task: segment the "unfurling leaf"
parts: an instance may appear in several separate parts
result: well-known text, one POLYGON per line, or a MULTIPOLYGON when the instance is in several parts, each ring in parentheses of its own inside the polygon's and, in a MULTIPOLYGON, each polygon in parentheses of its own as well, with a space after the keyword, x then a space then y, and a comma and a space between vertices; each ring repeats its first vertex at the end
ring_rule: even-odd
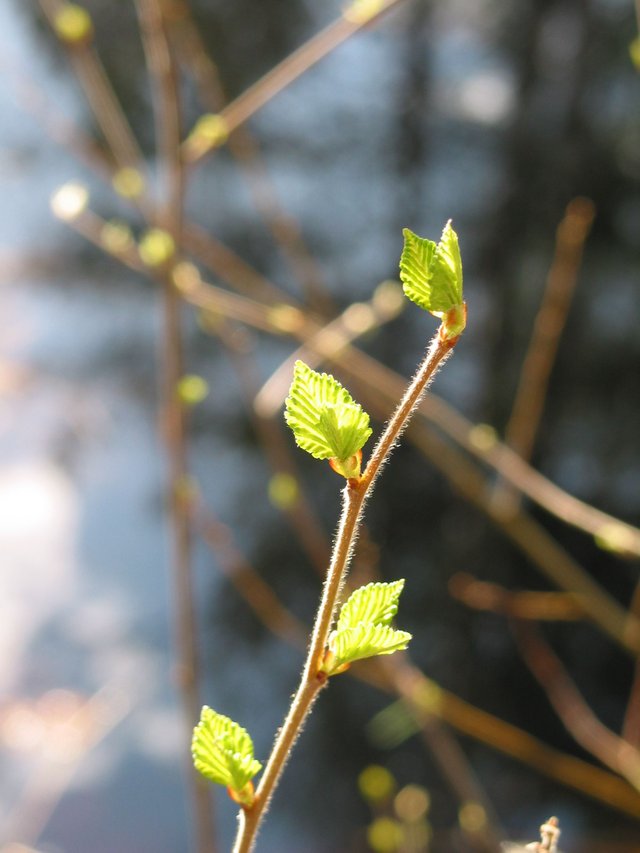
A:
POLYGON ((336 628, 331 634, 321 669, 329 676, 342 672, 354 661, 383 654, 389 654, 406 648, 411 637, 409 633, 393 629, 388 625, 397 612, 399 597, 406 582, 402 579, 391 583, 371 583, 353 592, 341 609, 336 628))
POLYGON ((353 399, 343 386, 331 375, 315 372, 301 361, 296 361, 294 368, 294 377, 286 402, 285 420, 293 432, 297 444, 314 457, 320 459, 331 459, 333 468, 346 477, 359 477, 360 465, 359 452, 371 434, 368 415, 353 399))
POLYGON ((422 308, 442 319, 446 338, 456 337, 463 331, 466 319, 463 296, 463 278, 462 265, 457 235, 448 221, 445 226, 439 244, 425 238, 421 238, 408 229, 403 230, 404 246, 400 261, 400 275, 404 291, 408 298, 422 308))
POLYGON ((195 768, 208 779, 227 788, 233 799, 249 806, 253 800, 253 787, 250 780, 260 771, 262 766, 254 757, 253 741, 246 730, 229 718, 216 712, 207 706, 203 706, 200 721, 194 730, 192 742, 192 755, 195 768))
POLYGON ((359 623, 389 625, 398 608, 398 601, 405 583, 404 579, 389 583, 371 583, 358 589, 352 593, 341 609, 337 625, 337 632, 350 628, 356 627, 359 623))
POLYGON ((413 636, 407 632, 394 629, 385 624, 360 623, 354 627, 332 633, 329 639, 329 649, 331 661, 329 675, 336 674, 337 669, 341 671, 349 664, 355 661, 379 655, 387 655, 406 648, 413 636))

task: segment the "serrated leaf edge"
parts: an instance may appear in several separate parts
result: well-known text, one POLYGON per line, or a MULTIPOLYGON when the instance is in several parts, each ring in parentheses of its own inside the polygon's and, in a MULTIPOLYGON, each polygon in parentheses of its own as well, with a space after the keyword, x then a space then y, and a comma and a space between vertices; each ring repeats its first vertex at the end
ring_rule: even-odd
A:
POLYGON ((194 765, 199 772, 211 781, 229 788, 239 794, 262 768, 261 763, 254 758, 253 742, 248 732, 236 722, 205 705, 202 709, 200 720, 194 729, 192 740, 192 754, 194 765))
POLYGON ((381 624, 388 625, 397 612, 399 599, 405 584, 405 580, 401 579, 391 582, 372 582, 355 590, 342 606, 337 623, 336 630, 341 631, 354 626, 361 622, 365 624, 381 624))
POLYGON ((438 244, 426 238, 422 238, 407 228, 403 229, 404 244, 400 260, 400 275, 405 295, 418 306, 440 318, 446 317, 447 313, 463 304, 462 288, 463 284, 463 272, 457 235, 449 219, 443 229, 442 235, 438 244), (437 273, 439 264, 445 284, 443 291, 436 295, 433 291, 433 280, 437 273))
POLYGON ((300 360, 295 362, 293 379, 285 404, 285 421, 292 430, 296 444, 315 458, 347 460, 359 452, 373 431, 369 426, 369 416, 335 377, 330 374, 316 372, 300 360), (334 433, 333 437, 327 434, 329 425, 334 433))
POLYGON ((383 624, 361 623, 356 626, 339 631, 332 632, 329 639, 329 649, 334 657, 331 668, 332 673, 339 668, 356 661, 380 655, 387 655, 407 648, 408 643, 412 639, 412 635, 407 632, 395 629, 383 624))

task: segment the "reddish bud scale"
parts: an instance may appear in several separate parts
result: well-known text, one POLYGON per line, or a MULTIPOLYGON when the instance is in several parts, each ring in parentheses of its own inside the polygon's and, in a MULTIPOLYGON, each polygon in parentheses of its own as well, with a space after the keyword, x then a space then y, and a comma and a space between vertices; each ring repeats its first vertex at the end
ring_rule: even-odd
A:
POLYGON ((255 793, 252 781, 248 781, 244 788, 239 791, 228 786, 227 789, 228 794, 231 799, 245 809, 249 809, 253 806, 255 798, 255 793))
POLYGON ((467 311, 466 302, 461 305, 455 306, 444 314, 439 331, 439 336, 440 340, 452 346, 456 344, 466 325, 467 315, 467 311))
POLYGON ((332 457, 328 460, 331 467, 335 472, 349 480, 359 480, 361 471, 362 454, 362 450, 358 450, 356 453, 346 459, 339 459, 336 457, 332 457))
POLYGON ((335 664, 335 653, 329 649, 326 649, 320 664, 317 676, 319 681, 324 681, 329 677, 346 672, 350 667, 350 663, 344 663, 336 667, 335 664))

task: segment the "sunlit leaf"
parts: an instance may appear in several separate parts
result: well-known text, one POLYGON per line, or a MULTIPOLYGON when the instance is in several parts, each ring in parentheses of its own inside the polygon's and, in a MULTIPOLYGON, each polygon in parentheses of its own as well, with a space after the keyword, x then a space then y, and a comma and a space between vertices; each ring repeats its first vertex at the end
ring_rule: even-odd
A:
POLYGON ((443 317, 448 312, 462 305, 463 301, 463 278, 462 265, 457 235, 448 221, 445 226, 439 244, 418 236, 408 229, 403 230, 404 246, 400 261, 400 275, 405 293, 409 299, 424 309, 439 317, 443 317))
POLYGON ((368 415, 353 399, 343 386, 331 375, 315 372, 300 360, 294 365, 294 377, 286 402, 285 420, 293 432, 297 445, 316 458, 347 460, 361 449, 371 434, 368 415))
POLYGON ((361 622, 366 623, 388 625, 397 612, 399 598, 405 583, 404 578, 390 583, 371 583, 354 591, 341 609, 337 625, 337 631, 355 627, 361 622))
POLYGON ((203 706, 201 718, 193 733, 192 750, 194 765, 199 772, 211 781, 229 788, 233 791, 242 792, 246 785, 260 770, 262 765, 253 757, 253 741, 246 730, 229 718, 216 712, 207 706, 203 706))
POLYGON ((333 632, 329 640, 329 650, 335 656, 331 666, 331 672, 355 661, 379 655, 387 655, 406 648, 412 637, 408 632, 397 630, 383 624, 361 623, 354 627, 333 632))

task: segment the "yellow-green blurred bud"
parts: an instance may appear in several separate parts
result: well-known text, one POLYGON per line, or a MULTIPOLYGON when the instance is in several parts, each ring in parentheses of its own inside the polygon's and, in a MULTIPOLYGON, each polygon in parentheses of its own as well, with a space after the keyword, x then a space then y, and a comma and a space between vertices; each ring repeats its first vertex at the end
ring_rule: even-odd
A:
POLYGON ((131 167, 123 167, 115 172, 112 178, 112 185, 115 191, 121 196, 128 199, 138 198, 143 192, 145 188, 145 181, 143 175, 138 169, 131 167))
POLYGON ((294 477, 286 473, 279 472, 273 475, 270 480, 268 486, 268 495, 271 503, 279 509, 286 510, 295 505, 299 495, 299 489, 297 481, 294 477))
POLYGON ((611 522, 602 526, 597 532, 594 537, 596 543, 601 549, 622 555, 630 553, 634 553, 637 549, 633 532, 623 524, 611 522))
POLYGON ((140 240, 138 249, 141 260, 148 266, 155 267, 165 264, 172 258, 175 252, 175 244, 171 235, 167 232, 158 228, 152 228, 145 233, 140 240))
POLYGON ((93 26, 90 14, 84 7, 71 3, 65 3, 59 8, 54 17, 53 23, 54 29, 58 37, 63 41, 69 44, 77 44, 88 41, 93 36, 93 26))
POLYGON ((491 425, 480 423, 473 426, 470 430, 468 436, 470 442, 472 446, 483 452, 491 450, 496 444, 498 440, 497 432, 491 425))
POLYGON ((185 145, 188 161, 197 159, 213 148, 220 147, 227 141, 229 134, 228 122, 221 114, 204 114, 196 123, 186 140, 185 145))
POLYGON ((364 24, 381 11, 385 4, 382 0, 354 0, 351 4, 343 10, 343 16, 347 21, 357 24, 364 24))
POLYGON ((182 403, 188 406, 192 406, 201 402, 208 396, 209 390, 208 384, 204 378, 198 375, 191 374, 187 374, 180 379, 177 385, 177 393, 182 403))
POLYGON ((363 798, 369 802, 374 803, 379 803, 388 799, 392 796, 396 789, 396 780, 390 771, 384 767, 379 765, 369 765, 358 775, 358 787, 363 798))
POLYGON ((480 832, 486 828, 487 822, 487 816, 485 810, 481 804, 473 801, 468 801, 461 806, 459 810, 458 817, 461 828, 467 833, 472 835, 480 832))
POLYGON ((402 825, 397 821, 387 817, 381 817, 374 820, 367 830, 367 839, 370 847, 376 853, 393 853, 399 849, 404 839, 404 833, 402 825))

